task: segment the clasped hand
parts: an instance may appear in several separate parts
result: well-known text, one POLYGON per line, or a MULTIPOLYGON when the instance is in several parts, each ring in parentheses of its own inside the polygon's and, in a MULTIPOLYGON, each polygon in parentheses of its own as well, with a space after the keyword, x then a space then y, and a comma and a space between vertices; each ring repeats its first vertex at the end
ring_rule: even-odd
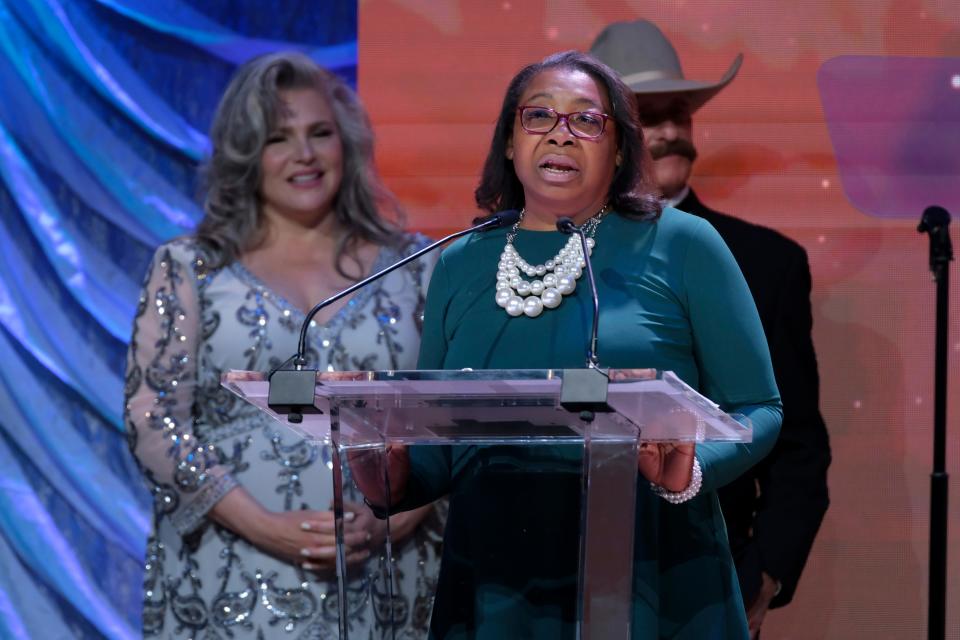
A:
MULTIPOLYGON (((271 513, 266 524, 255 543, 277 556, 313 571, 333 570, 336 566, 336 538, 334 512, 330 511, 301 510, 271 513)), ((379 548, 384 542, 386 535, 386 523, 376 518, 366 505, 344 502, 344 540, 347 565, 360 563, 369 558, 373 549, 379 548)))

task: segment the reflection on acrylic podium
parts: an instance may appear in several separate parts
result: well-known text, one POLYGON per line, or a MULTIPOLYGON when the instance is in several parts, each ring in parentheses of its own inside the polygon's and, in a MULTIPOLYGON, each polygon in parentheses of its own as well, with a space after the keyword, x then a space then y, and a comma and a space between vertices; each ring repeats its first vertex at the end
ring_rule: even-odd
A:
POLYGON ((595 640, 630 637, 638 449, 640 441, 711 442, 750 442, 751 428, 729 416, 670 372, 651 370, 590 371, 587 376, 603 375, 605 401, 594 405, 570 403, 571 381, 589 370, 482 370, 474 371, 416 371, 334 372, 317 374, 313 407, 308 407, 290 423, 287 408, 268 406, 269 383, 264 373, 235 371, 223 375, 224 386, 312 440, 331 445, 338 545, 338 603, 341 638, 350 637, 351 594, 358 584, 373 589, 374 614, 384 637, 391 638, 398 617, 410 615, 392 593, 395 585, 389 529, 377 562, 345 566, 343 540, 343 501, 360 502, 363 498, 353 481, 348 459, 371 459, 381 466, 389 443, 411 446, 479 445, 520 447, 567 444, 580 446, 583 453, 578 601, 579 638, 595 640))

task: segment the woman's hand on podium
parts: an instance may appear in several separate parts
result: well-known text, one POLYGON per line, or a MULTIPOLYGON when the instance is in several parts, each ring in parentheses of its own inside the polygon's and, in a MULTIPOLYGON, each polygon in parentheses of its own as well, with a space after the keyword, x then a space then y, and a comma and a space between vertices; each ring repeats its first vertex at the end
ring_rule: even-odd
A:
POLYGON ((406 446, 398 443, 386 444, 386 451, 366 449, 348 451, 347 457, 354 481, 364 495, 368 503, 378 508, 388 509, 401 500, 405 493, 410 471, 410 459, 406 446), (387 495, 386 478, 389 478, 390 495, 387 495))
POLYGON ((644 442, 640 444, 640 448, 638 456, 638 468, 641 474, 649 481, 671 492, 680 492, 685 490, 690 484, 692 478, 695 455, 695 443, 644 442))
POLYGON ((607 374, 611 381, 634 380, 649 380, 656 379, 657 374, 657 370, 652 368, 631 368, 627 369, 608 369, 607 374))

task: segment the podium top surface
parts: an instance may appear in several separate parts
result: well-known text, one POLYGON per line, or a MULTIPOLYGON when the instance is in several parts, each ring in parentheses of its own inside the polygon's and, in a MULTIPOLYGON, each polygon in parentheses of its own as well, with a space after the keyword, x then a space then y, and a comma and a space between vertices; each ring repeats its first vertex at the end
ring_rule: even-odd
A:
POLYGON ((607 411, 590 413, 587 420, 560 405, 565 370, 442 370, 315 372, 313 407, 303 412, 301 422, 290 422, 289 409, 269 406, 269 384, 267 373, 233 370, 222 375, 222 386, 310 439, 352 446, 382 444, 384 440, 414 444, 583 443, 584 439, 702 442, 708 441, 749 442, 753 433, 746 418, 735 419, 670 372, 651 369, 598 370, 596 375, 607 378, 607 411))

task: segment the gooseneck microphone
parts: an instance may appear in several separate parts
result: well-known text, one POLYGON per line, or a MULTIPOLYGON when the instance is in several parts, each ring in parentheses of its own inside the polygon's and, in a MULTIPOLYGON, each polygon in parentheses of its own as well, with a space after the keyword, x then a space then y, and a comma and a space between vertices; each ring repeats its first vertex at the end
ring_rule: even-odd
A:
POLYGON ((562 376, 560 406, 573 413, 578 413, 582 421, 588 423, 592 421, 596 412, 609 412, 613 409, 607 404, 608 392, 608 374, 599 367, 597 351, 599 316, 599 301, 593 272, 589 246, 583 229, 574 223, 572 219, 564 216, 557 219, 556 227, 561 232, 568 235, 574 233, 579 236, 593 304, 593 316, 587 360, 585 369, 563 369, 562 376))
POLYGON ((318 303, 307 313, 301 326, 297 352, 268 374, 269 385, 268 398, 268 406, 276 411, 287 414, 290 422, 297 423, 302 421, 302 414, 315 412, 314 401, 314 388, 316 384, 316 370, 304 370, 307 336, 310 324, 315 315, 324 308, 430 252, 450 241, 471 233, 486 231, 515 224, 520 218, 520 212, 512 209, 499 212, 468 228, 448 235, 401 259, 389 266, 318 303), (292 361, 295 369, 282 369, 292 361))
POLYGON ((391 272, 428 253, 450 241, 476 231, 486 231, 505 226, 513 225, 520 217, 520 212, 516 210, 505 210, 494 215, 486 220, 467 229, 459 231, 442 238, 370 276, 318 303, 308 312, 301 327, 297 353, 295 355, 295 366, 300 370, 305 363, 306 341, 310 322, 318 312, 331 304, 377 280, 391 272))
POLYGON ((581 227, 577 226, 571 218, 564 216, 557 219, 556 228, 564 234, 577 234, 580 239, 593 305, 593 316, 588 354, 586 365, 590 368, 598 368, 599 364, 597 352, 599 313, 599 303, 588 244, 585 233, 581 227))

